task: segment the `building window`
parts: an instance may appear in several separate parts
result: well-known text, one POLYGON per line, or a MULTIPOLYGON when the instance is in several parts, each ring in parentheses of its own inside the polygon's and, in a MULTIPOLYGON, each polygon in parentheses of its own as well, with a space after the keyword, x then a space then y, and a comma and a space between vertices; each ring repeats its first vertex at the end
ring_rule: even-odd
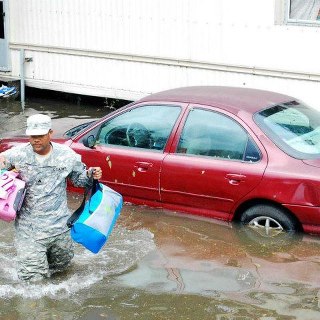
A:
POLYGON ((286 7, 287 5, 286 12, 286 19, 288 24, 311 25, 315 25, 320 26, 320 0, 287 0, 286 7))

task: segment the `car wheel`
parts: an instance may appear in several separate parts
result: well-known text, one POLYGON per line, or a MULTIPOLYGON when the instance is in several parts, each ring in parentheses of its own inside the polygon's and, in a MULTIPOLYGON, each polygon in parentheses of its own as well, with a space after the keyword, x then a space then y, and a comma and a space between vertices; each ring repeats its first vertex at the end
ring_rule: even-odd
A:
POLYGON ((244 224, 239 225, 235 224, 234 226, 240 242, 244 245, 247 251, 256 256, 264 256, 271 255, 277 251, 287 250, 295 245, 301 241, 302 237, 302 233, 292 232, 284 232, 284 231, 273 233, 267 235, 260 229, 256 229, 244 224))
POLYGON ((283 210, 277 207, 270 205, 257 205, 250 208, 243 213, 240 220, 242 223, 247 225, 261 235, 267 237, 273 237, 284 231, 293 232, 297 231, 297 225, 293 218, 292 218, 283 210))

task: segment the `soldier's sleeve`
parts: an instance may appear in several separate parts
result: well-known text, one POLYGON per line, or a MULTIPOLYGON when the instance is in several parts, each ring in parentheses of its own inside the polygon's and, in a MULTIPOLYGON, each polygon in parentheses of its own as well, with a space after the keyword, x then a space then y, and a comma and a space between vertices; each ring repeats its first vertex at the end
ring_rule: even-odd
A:
POLYGON ((79 187, 83 187, 89 184, 90 180, 87 175, 87 170, 85 164, 81 161, 81 157, 80 155, 75 153, 74 157, 73 166, 71 173, 69 174, 69 178, 74 186, 79 187))
POLYGON ((14 160, 14 152, 15 154, 14 148, 12 148, 0 153, 0 169, 11 169, 14 165, 13 166, 14 160))

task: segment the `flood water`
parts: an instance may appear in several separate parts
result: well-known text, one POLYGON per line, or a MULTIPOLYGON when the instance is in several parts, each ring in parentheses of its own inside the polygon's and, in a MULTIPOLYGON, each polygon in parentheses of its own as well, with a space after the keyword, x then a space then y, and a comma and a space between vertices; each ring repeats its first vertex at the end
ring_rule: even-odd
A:
MULTIPOLYGON (((278 242, 266 239, 236 225, 195 218, 173 212, 125 204, 117 224, 105 247, 96 256, 76 244, 76 254, 70 269, 65 273, 39 283, 30 284, 19 281, 15 269, 15 251, 13 245, 14 232, 12 223, 0 221, 0 320, 59 319, 186 319, 248 320, 301 319, 315 320, 320 318, 320 237, 305 235, 290 236, 285 234, 278 242)), ((87 105, 34 98, 28 101, 23 115, 18 101, 0 100, 0 137, 23 134, 26 116, 38 112, 48 113, 52 118, 56 134, 60 135, 65 129, 101 116, 109 111, 102 105, 87 105)), ((70 208, 76 208, 82 198, 78 194, 69 193, 70 208)))

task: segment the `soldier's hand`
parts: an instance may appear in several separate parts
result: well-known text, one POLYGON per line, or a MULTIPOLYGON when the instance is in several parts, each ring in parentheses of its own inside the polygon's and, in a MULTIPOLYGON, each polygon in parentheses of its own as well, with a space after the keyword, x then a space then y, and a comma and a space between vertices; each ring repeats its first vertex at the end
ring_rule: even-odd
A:
POLYGON ((90 167, 88 171, 91 171, 93 179, 98 180, 102 177, 102 171, 100 167, 90 167))
POLYGON ((6 160, 4 156, 2 155, 0 155, 0 169, 2 169, 6 168, 5 161, 6 163, 6 160))

